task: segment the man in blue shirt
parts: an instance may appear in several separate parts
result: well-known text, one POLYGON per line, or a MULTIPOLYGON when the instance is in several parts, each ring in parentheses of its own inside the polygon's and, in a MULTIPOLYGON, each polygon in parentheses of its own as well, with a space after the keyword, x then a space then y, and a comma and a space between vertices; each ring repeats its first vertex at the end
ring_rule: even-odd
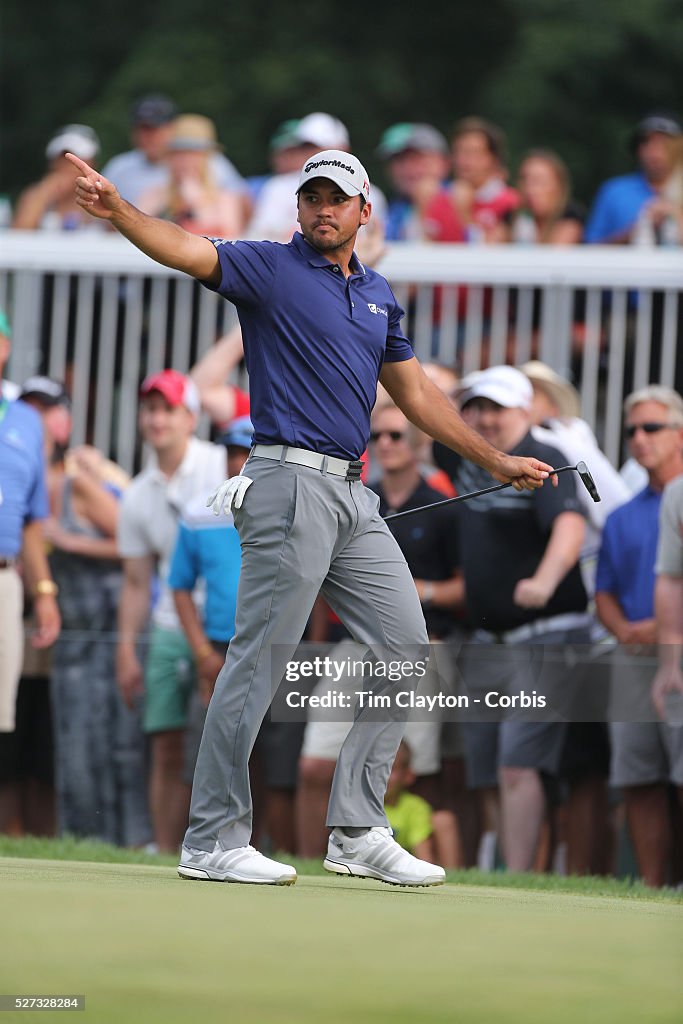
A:
MULTIPOLYGON (((424 658, 428 639, 420 602, 405 559, 378 511, 378 500, 359 480, 378 380, 412 422, 519 490, 538 488, 553 469, 538 460, 504 455, 470 429, 421 368, 399 326, 403 314, 386 280, 360 263, 353 249, 358 231, 371 217, 369 176, 355 155, 328 149, 312 156, 302 167, 297 193, 300 230, 289 243, 208 240, 146 215, 121 199, 114 186, 75 155, 77 201, 87 212, 109 223, 153 259, 195 277, 237 305, 250 377, 254 444, 245 474, 227 481, 214 497, 214 509, 233 511, 243 551, 235 633, 209 708, 195 773, 190 820, 178 871, 185 878, 291 885, 296 879, 295 869, 260 856, 250 845, 252 811, 248 780, 248 756, 272 696, 272 684, 281 680, 303 633, 314 602, 321 591, 357 641, 394 653, 409 650, 424 658)), ((405 723, 369 721, 367 710, 359 712, 339 757, 326 822, 333 829, 325 865, 331 871, 409 885, 441 884, 444 869, 415 859, 394 843, 384 809, 384 791, 405 723)))
POLYGON ((668 143, 671 138, 680 135, 683 129, 673 118, 663 115, 654 114, 643 119, 637 126, 633 135, 632 143, 640 169, 633 173, 609 179, 599 189, 587 222, 584 233, 584 242, 603 244, 628 242, 639 215, 645 206, 658 195, 670 172, 670 161, 668 155, 668 143))
MULTIPOLYGON (((222 668, 226 649, 235 632, 235 619, 241 560, 239 536, 230 517, 218 520, 207 506, 205 494, 197 494, 183 511, 168 578, 179 618, 194 653, 203 705, 208 706, 217 676, 222 668), (193 593, 201 580, 205 584, 201 612, 194 601, 193 593)), ((253 428, 248 416, 234 421, 219 441, 227 447, 227 469, 230 477, 239 474, 249 454, 253 428)))
POLYGON ((658 721, 647 697, 655 668, 653 653, 657 637, 654 609, 655 569, 662 490, 669 481, 683 474, 683 398, 671 389, 655 384, 633 393, 625 400, 626 430, 631 455, 648 471, 648 486, 608 516, 603 533, 596 580, 596 610, 601 621, 621 645, 615 656, 615 696, 627 690, 646 701, 645 715, 631 715, 637 720, 613 723, 611 729, 612 751, 611 768, 612 784, 623 789, 627 819, 641 876, 647 884, 658 886, 666 884, 671 841, 667 787, 674 745, 683 743, 683 731, 658 721))
MULTIPOLYGON (((21 555, 25 578, 33 590, 37 630, 32 641, 37 648, 51 646, 60 632, 60 617, 55 597, 57 590, 51 576, 46 556, 41 521, 50 515, 46 490, 42 427, 39 415, 22 401, 9 401, 0 391, 0 733, 12 732, 15 727, 15 703, 24 647, 22 582, 16 567, 21 555)), ((5 313, 0 309, 0 389, 5 365, 9 357, 11 330, 5 313)), ((2 811, 2 795, 0 786, 0 815, 2 811)))

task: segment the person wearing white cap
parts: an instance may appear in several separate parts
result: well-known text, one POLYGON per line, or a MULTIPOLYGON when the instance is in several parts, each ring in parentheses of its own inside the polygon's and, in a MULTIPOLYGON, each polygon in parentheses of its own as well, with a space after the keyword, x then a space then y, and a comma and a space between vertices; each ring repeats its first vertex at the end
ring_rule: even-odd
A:
MULTIPOLYGON (((295 197, 301 167, 316 153, 322 150, 331 149, 348 152, 350 145, 348 130, 341 121, 327 113, 315 112, 304 117, 295 124, 289 136, 290 164, 294 168, 284 173, 274 175, 261 189, 247 233, 248 238, 288 241, 297 227, 297 211, 295 197)), ((362 236, 379 233, 383 242, 383 226, 385 218, 386 201, 380 190, 372 186, 373 218, 371 224, 363 228, 362 236)), ((364 262, 372 262, 367 254, 363 254, 364 262)))
MULTIPOLYGON (((571 682, 580 674, 571 645, 589 644, 591 619, 578 561, 586 530, 573 476, 560 475, 558 487, 533 492, 490 494, 461 505, 458 523, 467 606, 474 633, 472 646, 465 648, 461 668, 468 692, 483 690, 515 695, 536 689, 546 697, 551 714, 547 719, 463 722, 468 786, 479 791, 485 808, 490 806, 499 786, 502 814, 503 854, 508 869, 528 872, 532 867, 546 807, 546 784, 559 776, 567 725, 551 718, 557 693, 571 694, 571 682), (540 645, 552 646, 551 663, 539 670, 540 645)), ((530 380, 513 366, 498 365, 463 378, 457 402, 470 424, 489 441, 512 455, 523 450, 556 467, 566 462, 558 448, 538 441, 530 431, 533 393, 530 380)), ((454 480, 459 494, 485 487, 489 479, 478 467, 463 459, 454 480)))
POLYGON ((74 170, 64 156, 67 151, 73 152, 82 159, 91 163, 97 160, 100 150, 99 138, 90 126, 79 124, 69 124, 57 130, 47 144, 45 153, 49 168, 42 179, 23 190, 17 201, 11 227, 17 229, 75 230, 85 228, 101 227, 87 219, 74 200, 74 170))
MULTIPOLYGON (((209 706, 194 777, 190 817, 179 866, 181 878, 288 885, 296 881, 296 869, 262 856, 251 847, 252 809, 248 778, 248 756, 273 695, 272 681, 280 681, 297 647, 320 591, 358 642, 376 647, 379 665, 399 651, 424 659, 429 641, 420 602, 408 566, 361 477, 378 379, 410 420, 517 490, 536 490, 550 476, 553 467, 537 459, 504 455, 467 427, 452 405, 423 372, 400 325, 403 314, 385 278, 363 265, 354 251, 359 228, 372 218, 369 175, 356 156, 339 149, 314 153, 303 165, 296 189, 300 230, 288 244, 203 238, 144 214, 122 199, 113 185, 76 156, 70 158, 79 171, 76 198, 85 211, 110 224, 150 257, 195 278, 236 305, 242 328, 250 388, 253 447, 242 475, 228 479, 210 499, 216 512, 232 511, 243 553, 234 636, 209 706)), ((394 842, 384 809, 384 791, 405 724, 391 715, 379 722, 361 710, 339 755, 326 823, 333 829, 325 865, 331 872, 375 878, 398 885, 435 885, 445 881, 443 868, 413 858, 394 842)), ((416 678, 401 680, 413 689, 416 678)))
POLYGON ((288 147, 292 157, 288 170, 274 175, 263 186, 259 194, 247 232, 247 237, 287 242, 296 228, 297 216, 295 196, 300 169, 308 158, 323 149, 348 150, 350 143, 347 128, 341 121, 327 113, 314 112, 293 123, 287 139, 288 147))

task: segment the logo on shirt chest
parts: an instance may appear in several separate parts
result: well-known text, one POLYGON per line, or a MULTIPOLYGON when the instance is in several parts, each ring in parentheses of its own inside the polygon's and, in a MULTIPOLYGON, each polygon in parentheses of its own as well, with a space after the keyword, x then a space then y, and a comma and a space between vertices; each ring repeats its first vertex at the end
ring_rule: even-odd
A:
POLYGON ((388 318, 388 313, 386 309, 373 303, 368 303, 368 308, 370 312, 376 315, 381 315, 388 318))

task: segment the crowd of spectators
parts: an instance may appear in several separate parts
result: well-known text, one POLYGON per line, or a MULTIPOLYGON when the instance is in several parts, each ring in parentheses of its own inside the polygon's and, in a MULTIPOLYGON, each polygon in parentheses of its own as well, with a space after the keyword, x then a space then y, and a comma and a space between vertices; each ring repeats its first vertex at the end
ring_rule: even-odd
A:
MULTIPOLYGON (((616 243, 683 245, 683 128, 673 115, 654 111, 634 125, 629 153, 624 153, 625 173, 601 184, 594 197, 574 197, 570 169, 559 153, 540 146, 523 153, 515 170, 510 165, 505 132, 497 125, 477 116, 461 117, 447 136, 432 124, 411 122, 392 124, 379 137, 373 156, 382 163, 389 194, 374 186, 372 192, 374 230, 390 241, 541 244, 616 243)), ((174 101, 163 94, 148 94, 135 101, 130 110, 131 150, 110 157, 101 169, 127 199, 145 211, 173 220, 190 230, 229 238, 246 237, 288 240, 296 226, 295 187, 298 170, 311 155, 322 149, 352 150, 348 129, 338 118, 320 111, 278 125, 267 145, 268 170, 262 174, 243 177, 227 157, 213 121, 201 113, 181 112, 174 101)), ((17 228, 103 229, 102 223, 83 218, 73 199, 74 170, 63 157, 69 150, 96 167, 101 159, 101 143, 93 126, 72 123, 56 130, 45 146, 46 172, 18 196, 10 226, 17 228)), ((366 162, 369 154, 358 153, 366 162)))
MULTIPOLYGON (((472 426, 498 447, 558 464, 588 462, 604 501, 595 506, 569 472, 534 494, 507 492, 397 520, 391 527, 412 571, 434 649, 424 693, 461 682, 468 691, 544 687, 570 701, 590 682, 610 699, 609 681, 627 682, 632 701, 620 724, 609 714, 566 713, 564 721, 410 720, 387 791, 387 811, 400 842, 445 866, 607 873, 623 870, 625 836, 632 841, 632 869, 654 886, 683 881, 683 726, 663 723, 673 691, 682 689, 680 608, 683 451, 683 400, 674 390, 653 386, 627 396, 624 411, 628 454, 640 477, 611 464, 583 419, 572 383, 536 359, 519 366, 494 366, 460 379, 457 366, 426 368, 472 426), (658 547, 661 496, 665 542, 658 547)), ((137 416, 147 462, 132 480, 92 445, 69 448, 71 400, 62 383, 45 376, 1 386, 0 420, 0 832, 84 835, 128 846, 176 852, 185 829, 191 780, 206 707, 233 632, 241 553, 233 522, 207 512, 206 501, 225 476, 238 473, 252 443, 248 393, 226 382, 243 355, 238 326, 208 351, 187 377, 168 368, 141 381, 137 416), (212 443, 194 436, 201 410, 213 421, 212 443)), ((652 113, 635 126, 632 142, 636 171, 606 182, 586 207, 572 195, 570 172, 559 154, 539 147, 526 152, 511 176, 502 129, 476 116, 461 119, 447 138, 431 123, 401 123, 388 127, 376 146, 390 190, 372 189, 373 221, 359 235, 360 257, 373 264, 387 241, 571 245, 580 243, 683 244, 683 129, 670 115, 652 113)), ((268 144, 269 174, 244 179, 223 152, 212 120, 198 113, 181 113, 171 98, 154 94, 139 98, 131 110, 131 150, 104 163, 102 171, 139 208, 210 236, 288 240, 296 226, 295 180, 304 161, 322 148, 351 149, 347 128, 321 111, 280 124, 268 144)), ((318 716, 289 724, 267 715, 251 759, 256 842, 311 857, 325 850, 324 814, 336 758, 349 723, 318 716)), ((380 387, 363 477, 387 516, 487 486, 491 479, 410 426, 380 387)), ((17 198, 12 227, 82 229, 67 150, 97 166, 101 143, 91 126, 72 124, 59 129, 46 145, 46 174, 17 198)), ((320 599, 304 639, 350 658, 358 647, 320 599)), ((0 313, 0 372, 10 351, 11 325, 0 313)))

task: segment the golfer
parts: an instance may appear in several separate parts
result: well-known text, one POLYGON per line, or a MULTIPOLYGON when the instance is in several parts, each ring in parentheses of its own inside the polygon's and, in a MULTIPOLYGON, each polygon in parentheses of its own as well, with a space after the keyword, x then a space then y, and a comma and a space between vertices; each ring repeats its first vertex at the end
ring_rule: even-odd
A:
MULTIPOLYGON (((359 481, 378 378, 407 417, 421 429, 519 490, 539 488, 553 470, 539 460, 503 455, 468 427, 446 398, 425 375, 399 325, 403 315, 385 278, 362 265, 353 251, 357 231, 371 219, 368 175, 359 160, 347 153, 329 149, 310 158, 301 171, 297 192, 299 232, 289 243, 220 240, 196 236, 169 222, 147 216, 122 199, 113 185, 76 156, 67 154, 80 173, 76 180, 76 201, 88 214, 106 221, 155 261, 191 275, 235 304, 239 314, 250 381, 253 448, 242 475, 225 482, 214 497, 214 511, 232 510, 243 552, 235 633, 209 707, 194 778, 190 818, 178 869, 182 878, 289 885, 296 880, 295 868, 267 859, 250 846, 252 812, 248 773, 249 755, 273 691, 302 636, 316 597, 320 590, 357 641, 382 651, 427 650, 427 633, 419 599, 404 557, 378 512, 378 498, 359 481)), ((405 724, 392 720, 368 722, 360 712, 340 752, 326 822, 332 828, 325 868, 402 885, 432 885, 444 882, 444 869, 412 857, 395 843, 383 809, 384 791, 405 724)))

